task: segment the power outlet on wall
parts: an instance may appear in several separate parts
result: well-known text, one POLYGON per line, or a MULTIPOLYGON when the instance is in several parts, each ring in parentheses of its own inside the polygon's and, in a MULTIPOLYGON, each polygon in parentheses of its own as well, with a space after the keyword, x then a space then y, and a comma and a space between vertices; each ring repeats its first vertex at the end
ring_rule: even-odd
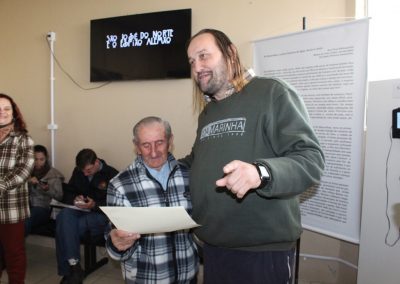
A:
POLYGON ((47 40, 50 41, 55 41, 56 37, 56 33, 54 32, 48 32, 47 35, 47 40))

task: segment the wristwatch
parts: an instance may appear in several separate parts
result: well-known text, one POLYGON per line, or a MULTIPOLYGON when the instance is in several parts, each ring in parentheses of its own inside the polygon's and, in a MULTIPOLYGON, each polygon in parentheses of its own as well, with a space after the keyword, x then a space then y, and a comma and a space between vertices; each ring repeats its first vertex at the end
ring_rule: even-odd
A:
POLYGON ((263 188, 270 180, 270 175, 268 170, 266 166, 258 162, 253 162, 255 163, 252 163, 256 168, 260 177, 261 182, 257 189, 263 188))

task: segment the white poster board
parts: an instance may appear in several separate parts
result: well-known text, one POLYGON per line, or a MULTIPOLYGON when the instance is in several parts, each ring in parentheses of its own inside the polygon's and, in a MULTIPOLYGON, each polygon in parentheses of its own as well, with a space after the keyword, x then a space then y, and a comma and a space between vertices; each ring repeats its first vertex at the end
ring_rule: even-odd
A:
POLYGON ((367 76, 368 19, 364 19, 326 27, 260 40, 254 42, 254 67, 256 75, 267 77, 277 77, 285 80, 295 87, 305 102, 314 128, 322 146, 326 160, 326 166, 320 187, 306 191, 301 197, 302 227, 355 243, 359 242, 363 164, 364 112, 367 76))

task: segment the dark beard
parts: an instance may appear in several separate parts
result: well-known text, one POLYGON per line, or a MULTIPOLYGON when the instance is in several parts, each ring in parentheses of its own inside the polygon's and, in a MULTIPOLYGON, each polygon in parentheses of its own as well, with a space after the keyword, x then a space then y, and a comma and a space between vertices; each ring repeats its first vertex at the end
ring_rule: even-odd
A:
POLYGON ((199 83, 198 86, 203 93, 205 95, 211 98, 213 98, 219 91, 219 89, 218 88, 222 87, 221 86, 214 84, 216 83, 211 80, 213 79, 211 79, 206 87, 206 90, 202 90, 202 88, 201 88, 199 83))
POLYGON ((201 88, 201 84, 197 82, 198 88, 202 91, 204 95, 208 96, 210 98, 214 98, 216 94, 223 92, 226 88, 228 83, 230 83, 226 80, 228 79, 227 75, 227 71, 224 69, 219 71, 221 72, 206 72, 210 74, 211 74, 211 78, 208 81, 204 86, 204 88, 201 88))

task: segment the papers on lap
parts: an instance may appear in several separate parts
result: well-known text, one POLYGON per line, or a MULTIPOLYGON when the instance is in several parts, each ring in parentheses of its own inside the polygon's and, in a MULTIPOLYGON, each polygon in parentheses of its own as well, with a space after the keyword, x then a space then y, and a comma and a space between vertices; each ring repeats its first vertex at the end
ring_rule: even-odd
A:
POLYGON ((54 199, 52 199, 50 203, 50 206, 57 208, 69 208, 82 211, 89 212, 91 211, 89 209, 85 209, 79 208, 73 205, 68 204, 60 202, 54 199))

